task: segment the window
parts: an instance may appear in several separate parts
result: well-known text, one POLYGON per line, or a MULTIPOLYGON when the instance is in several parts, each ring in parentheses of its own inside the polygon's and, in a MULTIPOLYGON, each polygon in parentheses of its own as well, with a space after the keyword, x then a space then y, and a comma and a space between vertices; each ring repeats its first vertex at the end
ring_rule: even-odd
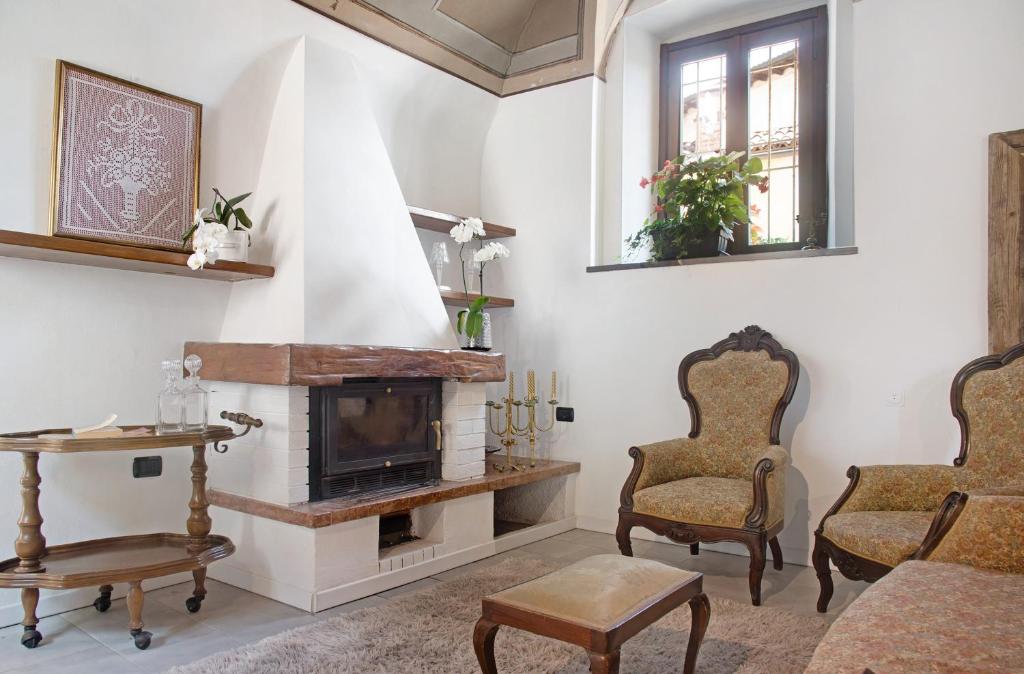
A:
POLYGON ((813 233, 821 246, 826 244, 827 231, 815 231, 827 208, 826 118, 827 94, 827 18, 824 6, 693 39, 662 45, 660 96, 660 160, 703 156, 739 150, 761 159, 770 184, 766 193, 749 187, 747 197, 750 225, 735 228, 735 253, 799 249, 813 233))

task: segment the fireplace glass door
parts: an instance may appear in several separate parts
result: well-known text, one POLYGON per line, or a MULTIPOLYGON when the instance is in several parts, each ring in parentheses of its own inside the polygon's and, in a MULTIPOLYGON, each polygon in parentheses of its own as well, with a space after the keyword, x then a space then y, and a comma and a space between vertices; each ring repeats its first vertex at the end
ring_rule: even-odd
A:
POLYGON ((382 380, 348 382, 341 387, 322 387, 311 390, 311 498, 326 498, 429 484, 440 478, 440 456, 433 422, 440 419, 440 382, 433 380, 382 380), (315 471, 319 472, 320 496, 314 496, 315 471), (315 453, 319 454, 319 466, 314 466, 315 453))

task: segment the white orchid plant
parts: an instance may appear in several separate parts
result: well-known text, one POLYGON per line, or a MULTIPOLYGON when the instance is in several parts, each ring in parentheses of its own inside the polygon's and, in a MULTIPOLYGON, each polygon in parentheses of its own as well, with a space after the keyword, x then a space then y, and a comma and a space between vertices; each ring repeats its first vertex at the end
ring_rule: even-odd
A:
POLYGON ((450 235, 459 245, 459 254, 462 270, 462 277, 467 300, 467 308, 458 312, 457 331, 471 338, 479 337, 483 329, 483 310, 490 298, 484 294, 484 270, 487 263, 510 256, 509 248, 498 242, 481 243, 486 234, 482 220, 475 217, 463 219, 450 230, 450 235), (475 240, 479 242, 477 249, 472 255, 472 260, 479 265, 479 278, 480 296, 470 302, 465 265, 466 261, 466 246, 475 240))
POLYGON ((183 243, 187 247, 191 241, 193 252, 186 262, 192 270, 202 269, 206 263, 215 263, 219 256, 218 249, 225 239, 229 231, 242 229, 250 230, 254 224, 242 208, 236 206, 252 194, 247 193, 228 199, 216 188, 212 188, 215 196, 213 209, 197 209, 191 226, 183 236, 183 243))

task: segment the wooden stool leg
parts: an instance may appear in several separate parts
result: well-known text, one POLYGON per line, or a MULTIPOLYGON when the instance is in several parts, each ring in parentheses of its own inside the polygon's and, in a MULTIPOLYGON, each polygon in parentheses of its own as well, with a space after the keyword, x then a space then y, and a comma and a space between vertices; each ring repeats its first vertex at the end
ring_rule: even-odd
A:
POLYGON ((619 670, 620 652, 618 648, 610 653, 599 653, 589 652, 590 662, 590 670, 592 674, 618 674, 619 670))
POLYGON ((150 646, 151 633, 143 630, 144 624, 142 618, 142 613, 144 601, 144 593, 141 585, 141 581, 131 581, 127 600, 127 605, 129 613, 129 625, 130 633, 134 640, 136 647, 143 651, 150 646))
POLYGON ((480 618, 477 623, 474 630, 473 643, 480 667, 483 674, 498 674, 494 654, 494 640, 500 625, 484 618, 480 618))
POLYGON ((692 598, 689 603, 691 610, 691 626, 683 670, 684 674, 693 674, 696 670, 696 665, 700 647, 710 619, 710 604, 706 595, 702 593, 692 598))
POLYGON ((39 598, 39 589, 35 588, 25 588, 21 590, 21 599, 24 613, 23 624, 24 629, 21 639, 21 644, 28 648, 34 648, 39 645, 42 639, 42 635, 37 630, 38 620, 36 614, 36 610, 39 598))
POLYGON ((780 544, 777 537, 773 537, 768 542, 771 550, 773 565, 774 570, 782 570, 784 563, 780 544))
POLYGON ((700 545, 698 541, 694 543, 690 544, 689 548, 690 550, 690 554, 695 556, 699 554, 700 545))

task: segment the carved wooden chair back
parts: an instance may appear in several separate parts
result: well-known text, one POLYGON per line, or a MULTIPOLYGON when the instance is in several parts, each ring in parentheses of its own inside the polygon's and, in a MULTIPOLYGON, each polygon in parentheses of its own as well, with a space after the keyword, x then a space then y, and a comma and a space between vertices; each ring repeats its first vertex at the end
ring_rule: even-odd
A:
POLYGON ((739 333, 733 333, 710 348, 696 351, 685 357, 679 366, 678 381, 680 391, 690 410, 691 422, 690 438, 701 438, 706 441, 700 445, 715 453, 714 461, 703 462, 711 467, 714 474, 723 477, 750 478, 754 465, 767 446, 778 444, 782 418, 793 396, 799 376, 799 363, 795 354, 781 346, 769 333, 757 326, 749 326, 739 333))
POLYGON ((979 358, 964 366, 954 379, 951 391, 952 410, 961 427, 961 443, 960 454, 953 463, 966 469, 966 488, 1024 485, 1024 342, 1004 353, 979 358))

